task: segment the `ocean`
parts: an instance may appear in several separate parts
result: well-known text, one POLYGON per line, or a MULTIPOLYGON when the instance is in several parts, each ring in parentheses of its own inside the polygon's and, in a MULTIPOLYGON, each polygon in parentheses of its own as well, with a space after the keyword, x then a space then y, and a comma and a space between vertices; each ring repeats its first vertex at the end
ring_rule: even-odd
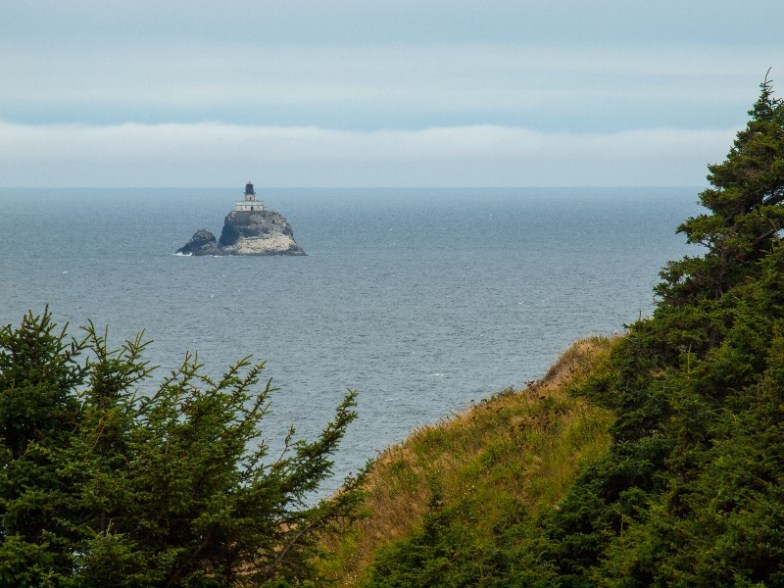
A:
POLYGON ((147 356, 158 368, 154 382, 179 365, 187 351, 196 352, 212 376, 246 354, 266 362, 266 374, 277 388, 264 429, 274 449, 291 423, 303 438, 313 438, 325 424, 348 388, 359 390, 359 415, 336 457, 336 476, 341 478, 417 428, 445 418, 505 388, 540 378, 570 343, 582 337, 617 333, 654 308, 652 289, 664 264, 691 251, 675 228, 685 218, 698 212, 697 188, 527 189, 257 189, 258 198, 287 217, 307 257, 182 257, 173 254, 202 226, 219 235, 224 217, 243 190, 239 187, 222 189, 0 189, 0 324, 17 323, 29 308, 38 314, 48 305, 58 323, 70 322, 72 334, 89 320, 108 330, 115 346, 142 330, 152 342, 147 356))

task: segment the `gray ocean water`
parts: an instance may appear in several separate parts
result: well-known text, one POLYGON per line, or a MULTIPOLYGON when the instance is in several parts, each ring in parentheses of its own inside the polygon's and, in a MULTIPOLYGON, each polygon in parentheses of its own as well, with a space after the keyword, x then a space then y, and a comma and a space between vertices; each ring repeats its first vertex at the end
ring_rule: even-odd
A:
POLYGON ((201 226, 219 234, 224 217, 242 191, 240 187, 221 189, 0 189, 0 324, 17 323, 29 308, 39 313, 48 303, 57 321, 77 326, 91 320, 110 329, 110 339, 117 344, 143 330, 152 342, 148 358, 160 367, 157 378, 179 365, 186 351, 196 351, 212 375, 246 354, 267 362, 267 374, 279 388, 265 426, 273 446, 292 422, 303 437, 312 438, 328 420, 348 387, 359 390, 359 416, 337 456, 337 476, 348 473, 419 426, 437 421, 503 389, 540 377, 570 342, 589 335, 614 333, 653 309, 652 288, 665 261, 683 256, 688 249, 674 228, 697 210, 697 188, 627 189, 277 189, 257 190, 260 200, 287 217, 308 257, 183 257, 172 254, 201 226))

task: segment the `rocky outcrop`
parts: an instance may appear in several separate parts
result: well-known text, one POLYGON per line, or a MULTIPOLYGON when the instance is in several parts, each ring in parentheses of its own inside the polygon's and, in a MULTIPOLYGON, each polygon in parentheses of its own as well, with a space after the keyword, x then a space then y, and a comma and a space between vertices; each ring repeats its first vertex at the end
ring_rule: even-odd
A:
POLYGON ((306 255, 305 251, 295 242, 292 229, 285 217, 276 211, 264 209, 257 211, 232 211, 226 216, 219 241, 210 231, 203 229, 198 230, 186 245, 177 250, 177 254, 188 255, 306 255))
POLYGON ((220 254, 216 239, 213 233, 206 229, 199 229, 188 242, 184 246, 177 250, 176 254, 189 255, 197 255, 220 254))

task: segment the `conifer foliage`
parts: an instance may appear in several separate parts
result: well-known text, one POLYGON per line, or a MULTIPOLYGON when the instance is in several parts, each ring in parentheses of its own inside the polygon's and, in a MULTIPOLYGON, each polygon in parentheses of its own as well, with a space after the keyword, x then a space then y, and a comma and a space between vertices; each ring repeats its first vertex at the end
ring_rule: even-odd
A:
POLYGON ((700 194, 700 201, 709 212, 686 220, 678 229, 685 234, 689 242, 702 244, 709 250, 703 258, 692 258, 670 263, 664 275, 665 281, 658 290, 666 304, 686 303, 697 298, 717 298, 742 279, 755 271, 754 263, 769 253, 772 244, 778 242, 784 222, 784 135, 784 110, 781 99, 774 98, 771 82, 766 78, 761 87, 761 95, 749 113, 751 118, 745 129, 739 132, 726 160, 720 164, 710 165, 708 178, 713 186, 700 194))
POLYGON ((196 359, 190 356, 149 395, 137 392, 152 371, 142 357, 146 345, 139 336, 116 350, 109 350, 106 337, 89 324, 79 341, 56 327, 48 310, 42 316, 26 315, 18 329, 8 325, 0 329, 0 587, 50 586, 115 587, 289 586, 307 581, 313 573, 309 562, 316 552, 315 535, 352 514, 359 495, 357 477, 349 478, 336 498, 315 503, 312 494, 331 472, 331 458, 354 415, 355 393, 348 392, 332 420, 314 442, 295 441, 293 428, 278 459, 270 457, 262 436, 261 421, 269 413, 270 383, 260 384, 263 366, 241 359, 216 382, 206 376, 196 359))
POLYGON ((596 375, 574 392, 611 408, 615 414, 610 449, 605 457, 587 468, 556 507, 536 518, 503 525, 494 542, 474 552, 469 561, 448 557, 450 529, 459 523, 439 515, 439 535, 425 532, 378 555, 369 586, 566 586, 570 587, 715 586, 784 586, 784 239, 784 101, 775 98, 771 82, 766 77, 745 129, 740 131, 724 163, 709 166, 710 187, 699 195, 706 213, 687 219, 679 228, 690 242, 706 246, 705 255, 672 262, 663 271, 654 315, 631 326, 611 357, 611 368, 596 375), (417 553, 416 566, 430 571, 433 562, 420 561, 429 551, 439 555, 442 577, 462 580, 438 584, 417 574, 400 554, 417 553), (480 561, 484 576, 475 576, 480 561))

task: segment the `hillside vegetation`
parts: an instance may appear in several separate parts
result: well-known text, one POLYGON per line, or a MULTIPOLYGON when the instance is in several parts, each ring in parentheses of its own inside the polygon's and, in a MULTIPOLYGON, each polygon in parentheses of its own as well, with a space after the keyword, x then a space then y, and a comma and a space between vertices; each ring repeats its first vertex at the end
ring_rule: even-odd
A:
POLYGON ((678 229, 689 242, 705 246, 706 254, 668 263, 656 291, 659 301, 652 317, 633 324, 602 361, 571 389, 581 403, 560 394, 522 393, 534 398, 525 410, 547 417, 504 417, 496 402, 517 402, 518 396, 509 394, 488 403, 486 412, 499 415, 494 425, 471 424, 483 414, 482 405, 450 423, 421 431, 408 442, 382 456, 372 474, 370 517, 350 535, 362 562, 372 559, 360 583, 365 586, 554 586, 571 587, 706 586, 784 586, 784 188, 784 106, 766 78, 745 130, 740 131, 725 161, 708 167, 711 187, 699 194, 706 213, 687 219, 678 229), (575 414, 590 414, 598 405, 613 412, 609 446, 605 446, 601 413, 583 422, 575 414), (463 449, 463 434, 473 437, 477 447, 463 449), (447 445, 459 448, 452 457, 447 445))
POLYGON ((328 548, 338 556, 324 564, 324 571, 342 586, 356 586, 365 575, 373 553, 380 548, 393 555, 397 546, 392 541, 421 528, 423 520, 448 517, 454 521, 465 541, 475 541, 479 545, 490 544, 496 527, 503 524, 510 511, 520 509, 534 516, 558 503, 578 472, 607 451, 610 439, 608 429, 611 419, 611 412, 570 395, 569 391, 606 367, 612 345, 609 340, 596 338, 574 344, 550 370, 543 380, 531 383, 522 391, 506 390, 443 422, 417 430, 404 442, 386 450, 374 463, 366 485, 365 516, 343 532, 328 548))

